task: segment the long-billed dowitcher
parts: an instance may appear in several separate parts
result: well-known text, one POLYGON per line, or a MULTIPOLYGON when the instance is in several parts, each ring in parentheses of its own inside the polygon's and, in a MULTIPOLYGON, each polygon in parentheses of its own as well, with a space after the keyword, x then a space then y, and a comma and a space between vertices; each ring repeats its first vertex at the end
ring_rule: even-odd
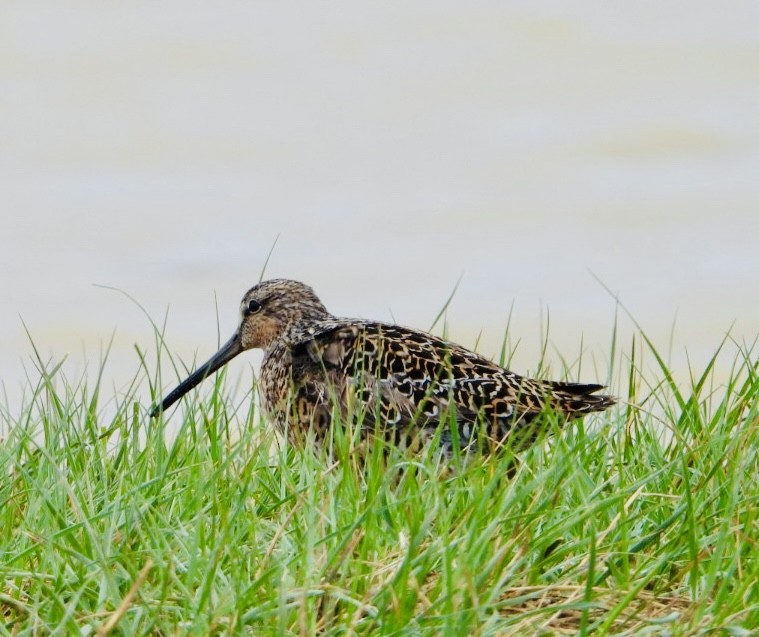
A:
POLYGON ((568 420, 606 409, 615 402, 611 396, 595 394, 602 385, 547 381, 522 377, 463 347, 419 330, 379 322, 335 317, 328 312, 311 287, 297 281, 278 279, 261 282, 243 295, 239 327, 233 337, 150 411, 154 417, 244 350, 259 348, 265 351, 260 373, 262 403, 271 421, 294 442, 301 443, 307 432, 313 432, 317 441, 323 438, 334 420, 359 422, 363 432, 379 432, 394 444, 417 445, 433 438, 438 430, 441 449, 450 452, 455 444, 466 450, 476 447, 491 449, 509 440, 520 448, 535 437, 535 417, 549 409, 568 420))

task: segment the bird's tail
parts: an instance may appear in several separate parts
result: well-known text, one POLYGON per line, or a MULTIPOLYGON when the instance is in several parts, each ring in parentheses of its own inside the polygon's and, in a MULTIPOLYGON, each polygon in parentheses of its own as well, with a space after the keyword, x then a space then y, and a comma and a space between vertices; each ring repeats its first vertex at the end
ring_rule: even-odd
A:
POLYGON ((561 382, 551 382, 550 385, 552 402, 556 408, 570 417, 580 417, 586 413, 603 411, 616 403, 616 399, 610 395, 595 394, 606 387, 602 385, 561 382))

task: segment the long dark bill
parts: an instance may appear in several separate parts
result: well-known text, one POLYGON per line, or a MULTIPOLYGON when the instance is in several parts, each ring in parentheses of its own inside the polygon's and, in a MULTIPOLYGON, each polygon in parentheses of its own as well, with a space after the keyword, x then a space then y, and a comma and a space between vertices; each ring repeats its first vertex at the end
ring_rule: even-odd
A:
POLYGON ((198 368, 186 379, 182 382, 164 398, 160 404, 154 405, 150 412, 150 417, 157 417, 161 412, 165 410, 177 401, 201 382, 243 351, 239 334, 235 334, 232 338, 221 347, 219 351, 215 354, 205 363, 198 368))

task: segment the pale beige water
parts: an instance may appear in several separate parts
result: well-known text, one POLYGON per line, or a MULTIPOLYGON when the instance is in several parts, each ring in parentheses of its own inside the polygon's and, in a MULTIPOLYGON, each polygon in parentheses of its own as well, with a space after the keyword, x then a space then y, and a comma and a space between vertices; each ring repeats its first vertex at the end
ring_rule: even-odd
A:
MULTIPOLYGON (((520 372, 535 367, 539 354, 541 312, 550 311, 552 343, 571 362, 583 342, 599 367, 584 366, 583 380, 604 379, 616 303, 591 273, 613 288, 664 351, 676 316, 673 357, 683 381, 687 378, 686 348, 697 367, 707 359, 730 326, 736 339, 753 340, 759 332, 759 10, 757 2, 612 4, 603 2, 366 3, 70 3, 18 1, 0 7, 0 184, 1 192, 0 375, 13 405, 32 353, 20 319, 24 320, 42 354, 66 362, 68 375, 97 360, 100 346, 114 336, 105 392, 124 387, 138 366, 133 344, 151 352, 152 330, 140 311, 122 296, 91 284, 113 285, 134 295, 157 320, 169 308, 166 336, 170 349, 188 362, 209 355, 217 343, 215 294, 223 339, 234 328, 239 297, 256 280, 275 237, 280 236, 267 273, 311 282, 333 312, 428 326, 461 274, 463 280, 448 314, 449 335, 472 346, 481 330, 480 351, 495 353, 513 303, 512 336, 522 339, 513 362, 520 372)), ((628 347, 631 323, 622 318, 622 346, 628 347)), ((238 375, 255 357, 233 363, 238 375)))

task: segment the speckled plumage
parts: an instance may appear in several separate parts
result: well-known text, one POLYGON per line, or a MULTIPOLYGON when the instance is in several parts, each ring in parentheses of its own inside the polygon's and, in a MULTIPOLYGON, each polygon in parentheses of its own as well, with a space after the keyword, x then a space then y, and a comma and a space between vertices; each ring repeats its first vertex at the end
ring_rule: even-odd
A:
POLYGON ((394 444, 418 447, 439 432, 440 445, 449 452, 456 443, 463 449, 480 448, 490 450, 507 441, 518 449, 533 440, 536 433, 534 418, 549 408, 570 419, 606 409, 615 402, 611 396, 595 394, 603 386, 548 381, 524 378, 463 347, 418 330, 374 321, 338 318, 330 315, 309 285, 279 278, 255 285, 242 298, 240 328, 221 350, 176 388, 151 413, 155 416, 232 358, 246 349, 262 348, 265 353, 261 369, 260 388, 264 408, 276 427, 299 445, 310 431, 320 441, 326 434, 336 414, 360 423, 363 432, 379 432, 394 444))

